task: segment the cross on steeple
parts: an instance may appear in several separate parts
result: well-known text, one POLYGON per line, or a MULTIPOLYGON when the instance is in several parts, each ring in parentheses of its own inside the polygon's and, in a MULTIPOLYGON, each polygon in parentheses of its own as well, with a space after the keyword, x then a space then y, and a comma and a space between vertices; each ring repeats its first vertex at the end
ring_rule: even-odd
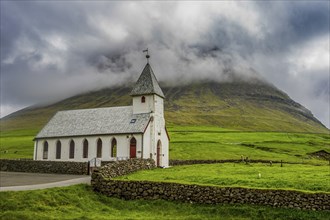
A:
POLYGON ((143 53, 146 53, 147 63, 149 63, 150 54, 149 56, 148 52, 148 48, 145 50, 143 50, 143 53))

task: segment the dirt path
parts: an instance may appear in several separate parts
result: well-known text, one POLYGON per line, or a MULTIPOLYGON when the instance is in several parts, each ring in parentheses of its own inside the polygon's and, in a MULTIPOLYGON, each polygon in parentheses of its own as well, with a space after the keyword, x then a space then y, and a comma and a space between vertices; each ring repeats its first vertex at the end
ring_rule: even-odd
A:
POLYGON ((12 191, 29 190, 46 189, 44 188, 60 187, 84 183, 90 184, 91 177, 84 175, 70 175, 50 174, 30 173, 8 172, 0 172, 0 191, 12 191))

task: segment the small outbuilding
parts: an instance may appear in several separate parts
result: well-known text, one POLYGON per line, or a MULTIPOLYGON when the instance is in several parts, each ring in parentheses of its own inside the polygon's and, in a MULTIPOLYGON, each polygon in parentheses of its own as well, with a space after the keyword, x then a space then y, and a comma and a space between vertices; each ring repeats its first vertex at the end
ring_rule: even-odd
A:
POLYGON ((57 112, 39 133, 35 136, 34 155, 34 160, 67 161, 73 161, 82 162, 91 160, 97 158, 103 161, 125 160, 131 158, 150 158, 155 160, 157 166, 164 167, 168 167, 169 155, 169 137, 165 126, 164 109, 164 95, 149 63, 147 63, 132 90, 130 94, 133 102, 132 106, 87 109, 63 111, 57 112))

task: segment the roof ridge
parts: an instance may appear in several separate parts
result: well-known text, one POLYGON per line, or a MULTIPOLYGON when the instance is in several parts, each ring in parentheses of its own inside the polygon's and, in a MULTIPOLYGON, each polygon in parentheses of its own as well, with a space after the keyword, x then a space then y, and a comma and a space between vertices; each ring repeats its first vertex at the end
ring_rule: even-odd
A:
POLYGON ((112 107, 100 107, 96 108, 98 107, 93 108, 79 109, 64 110, 56 111, 58 112, 62 112, 75 111, 79 111, 90 110, 99 109, 103 109, 118 108, 124 108, 133 107, 131 106, 114 106, 112 107))

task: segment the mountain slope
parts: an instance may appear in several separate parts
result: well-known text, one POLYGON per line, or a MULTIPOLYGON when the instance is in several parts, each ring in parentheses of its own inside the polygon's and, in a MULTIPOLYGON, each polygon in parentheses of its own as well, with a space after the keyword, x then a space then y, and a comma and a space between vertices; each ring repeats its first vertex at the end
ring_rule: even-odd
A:
MULTIPOLYGON (((164 86, 162 87, 166 97, 165 104, 165 115, 168 125, 209 125, 222 127, 228 129, 240 130, 263 131, 307 132, 323 133, 328 131, 308 110, 288 97, 285 93, 266 83, 260 82, 249 83, 245 82, 218 83, 205 81, 188 84, 184 86, 164 86)), ((72 97, 50 105, 37 107, 30 107, 9 115, 1 120, 1 131, 30 129, 38 130, 59 110, 131 105, 131 98, 129 95, 131 88, 127 87, 121 88, 113 88, 90 92, 72 97)))

